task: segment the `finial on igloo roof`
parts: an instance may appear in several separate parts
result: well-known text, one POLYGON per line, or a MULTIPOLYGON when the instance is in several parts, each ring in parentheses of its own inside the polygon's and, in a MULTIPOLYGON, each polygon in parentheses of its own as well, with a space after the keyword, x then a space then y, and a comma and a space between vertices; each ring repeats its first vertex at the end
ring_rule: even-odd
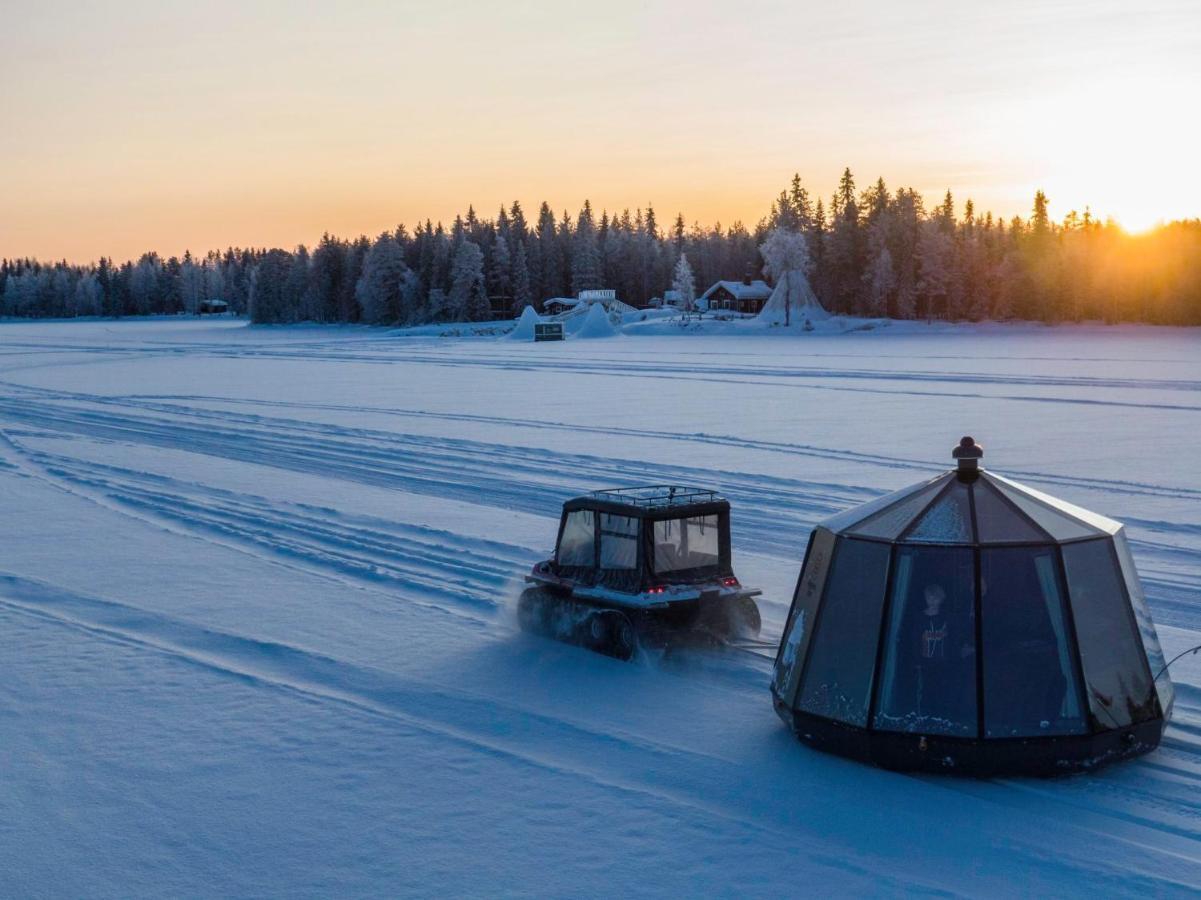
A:
POLYGON ((978 471, 980 459, 984 456, 984 449, 982 445, 977 444, 972 436, 964 436, 952 452, 952 456, 958 463, 958 470, 962 473, 974 473, 978 471))

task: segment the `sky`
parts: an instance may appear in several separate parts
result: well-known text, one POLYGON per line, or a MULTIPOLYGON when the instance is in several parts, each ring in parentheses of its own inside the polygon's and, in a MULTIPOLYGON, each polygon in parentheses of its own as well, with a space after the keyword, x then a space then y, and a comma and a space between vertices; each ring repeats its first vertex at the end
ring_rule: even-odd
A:
POLYGON ((1196 0, 1096 0, 756 2, 415 3, 362 0, 337 4, 251 0, 193 3, 0 0, 0 256, 85 261, 238 246, 310 246, 326 231, 348 238, 429 219, 449 221, 471 203, 484 216, 519 198, 529 214, 543 201, 574 214, 587 197, 598 211, 654 206, 661 223, 682 212, 689 223, 757 223, 796 171, 813 192, 828 197, 848 165, 862 188, 881 175, 890 186, 916 186, 932 205, 946 192, 1004 216, 1028 215, 1034 190, 1046 190, 1055 219, 1086 207, 1135 231, 1168 219, 1200 216, 1201 3, 1196 0))

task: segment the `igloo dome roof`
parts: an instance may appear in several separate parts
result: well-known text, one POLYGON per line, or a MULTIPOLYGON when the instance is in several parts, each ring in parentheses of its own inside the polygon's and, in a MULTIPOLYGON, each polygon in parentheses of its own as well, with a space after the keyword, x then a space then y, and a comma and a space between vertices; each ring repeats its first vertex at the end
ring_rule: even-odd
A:
POLYGON ((941 544, 1012 544, 1062 542, 1109 536, 1120 530, 1120 523, 991 472, 977 469, 969 472, 954 469, 928 481, 919 483, 835 516, 820 524, 835 533, 877 540, 941 544))

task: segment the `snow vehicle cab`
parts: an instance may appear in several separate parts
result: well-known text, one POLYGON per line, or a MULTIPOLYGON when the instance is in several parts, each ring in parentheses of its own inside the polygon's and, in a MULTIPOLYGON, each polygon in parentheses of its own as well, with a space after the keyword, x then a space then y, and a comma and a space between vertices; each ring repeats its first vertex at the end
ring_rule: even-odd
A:
POLYGON ((760 615, 754 599, 761 591, 742 588, 731 565, 729 502, 710 490, 669 485, 600 490, 564 503, 554 556, 533 566, 517 608, 522 629, 546 635, 621 659, 630 659, 638 646, 660 647, 689 642, 718 644, 759 635, 760 615))

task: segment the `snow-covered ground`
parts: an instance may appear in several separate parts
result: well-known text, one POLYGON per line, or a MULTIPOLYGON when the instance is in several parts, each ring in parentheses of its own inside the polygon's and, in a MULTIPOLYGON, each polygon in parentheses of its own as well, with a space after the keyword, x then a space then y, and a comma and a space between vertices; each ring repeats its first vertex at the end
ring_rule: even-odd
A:
POLYGON ((553 344, 408 336, 364 329, 254 328, 232 320, 0 324, 0 894, 7 896, 623 895, 968 894, 1188 894, 1201 885, 1201 663, 1191 656, 1174 667, 1178 708, 1161 749, 1139 761, 1064 780, 977 781, 892 774, 817 753, 796 743, 770 709, 768 661, 746 654, 693 654, 664 663, 625 664, 517 633, 510 607, 518 575, 550 549, 560 502, 585 488, 675 480, 718 486, 734 503, 735 567, 744 582, 764 587, 765 636, 777 638, 810 526, 820 518, 948 467, 951 445, 968 432, 987 446, 987 466, 1126 522, 1167 653, 1201 642, 1201 333, 1141 328, 897 327, 852 334, 631 336, 553 344))

